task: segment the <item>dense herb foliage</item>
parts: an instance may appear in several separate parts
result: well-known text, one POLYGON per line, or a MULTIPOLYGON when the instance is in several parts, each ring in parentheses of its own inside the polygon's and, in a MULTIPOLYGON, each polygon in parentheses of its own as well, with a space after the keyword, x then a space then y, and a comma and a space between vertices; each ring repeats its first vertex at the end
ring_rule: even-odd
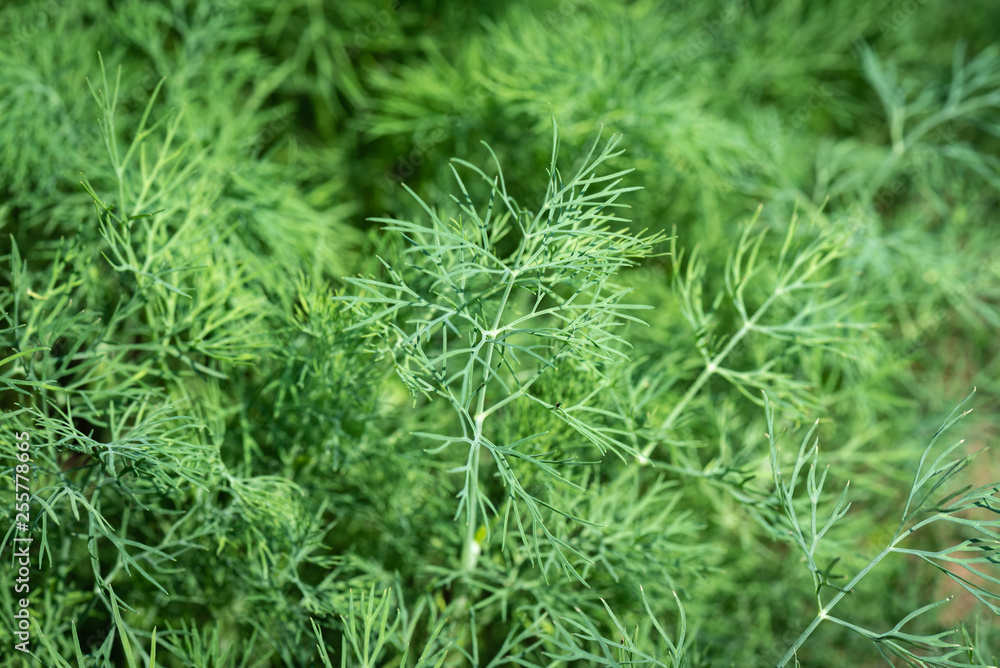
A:
POLYGON ((986 2, 605 2, 558 0, 507 3, 215 0, 6 2, 0 10, 0 316, 2 578, 0 616, 3 666, 990 666, 1000 653, 1000 460, 989 448, 1000 434, 1000 14, 986 2), (30 534, 30 655, 17 649, 16 539, 30 534), (19 529, 14 491, 24 433, 30 442, 30 527, 19 529))

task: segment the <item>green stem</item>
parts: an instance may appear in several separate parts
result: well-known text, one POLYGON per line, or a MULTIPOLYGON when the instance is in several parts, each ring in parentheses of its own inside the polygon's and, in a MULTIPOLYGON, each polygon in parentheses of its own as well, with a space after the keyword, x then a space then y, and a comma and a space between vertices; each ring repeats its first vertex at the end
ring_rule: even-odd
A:
MULTIPOLYGON (((475 569, 481 549, 476 538, 476 505, 477 501, 471 493, 466 500, 469 505, 469 520, 466 533, 466 539, 463 546, 462 563, 463 570, 470 573, 475 569)), ((482 426, 486 416, 485 408, 486 394, 486 386, 478 394, 476 411, 473 417, 473 443, 470 447, 477 450, 470 455, 470 475, 477 475, 479 459, 478 447, 481 447, 482 426)), ((504 311, 517 278, 517 274, 512 271, 504 293, 499 304, 492 328, 489 333, 484 333, 484 337, 495 337, 498 332, 504 311)), ((490 344, 486 354, 483 370, 483 384, 489 384, 493 354, 496 348, 496 344, 490 344)))
MULTIPOLYGON (((470 573, 475 570, 481 549, 476 541, 477 507, 476 501, 471 493, 466 500, 470 509, 465 541, 463 548, 461 561, 463 570, 470 573)), ((475 438, 476 443, 472 446, 475 450, 471 455, 469 465, 472 472, 477 471, 479 462, 478 449, 478 438, 475 438)))
MULTIPOLYGON (((759 319, 764 315, 781 292, 774 292, 761 306, 750 319, 746 321, 738 332, 732 337, 728 343, 707 365, 679 402, 675 406, 660 428, 664 431, 670 429, 683 411, 707 382, 717 371, 721 364, 725 359, 746 335, 752 330, 759 319)), ((641 454, 648 459, 658 443, 654 441, 648 444, 641 454)))
POLYGON ((830 612, 839 602, 845 596, 852 591, 857 584, 879 563, 894 550, 895 546, 912 533, 913 529, 904 533, 900 527, 890 544, 877 555, 841 590, 824 606, 782 658, 777 667, 782 668, 793 658, 796 652, 804 643, 821 622, 828 618, 830 612))

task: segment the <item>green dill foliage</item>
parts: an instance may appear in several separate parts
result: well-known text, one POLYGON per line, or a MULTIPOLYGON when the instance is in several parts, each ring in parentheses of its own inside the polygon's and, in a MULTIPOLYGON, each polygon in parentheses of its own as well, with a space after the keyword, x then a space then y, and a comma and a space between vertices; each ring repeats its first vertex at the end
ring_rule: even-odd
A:
POLYGON ((988 587, 1000 584, 1000 577, 982 569, 984 564, 996 564, 1000 558, 1000 483, 951 489, 952 479, 975 459, 976 453, 948 460, 964 442, 960 440, 942 450, 935 448, 938 439, 960 419, 968 415, 957 407, 935 434, 920 457, 898 526, 883 549, 842 586, 834 583, 832 573, 840 557, 836 557, 823 569, 818 561, 820 544, 832 527, 848 513, 851 504, 847 502, 849 485, 845 487, 825 521, 820 515, 828 469, 818 473, 819 451, 818 438, 809 445, 816 429, 816 424, 804 435, 788 480, 782 475, 772 405, 767 403, 767 415, 776 500, 785 516, 790 539, 802 552, 814 583, 818 613, 778 663, 779 668, 793 660, 797 651, 821 623, 828 622, 842 626, 873 642, 887 661, 893 655, 910 665, 931 666, 975 666, 972 646, 948 639, 955 631, 923 634, 902 631, 903 627, 918 617, 948 602, 950 597, 927 604, 913 611, 887 631, 873 631, 831 615, 833 609, 847 594, 852 594, 868 573, 892 553, 918 557, 946 575, 995 613, 1000 613, 1000 593, 988 587), (973 536, 946 547, 930 550, 905 546, 913 534, 938 522, 950 523, 973 536), (796 488, 806 466, 805 485, 809 508, 803 516, 796 507, 796 488), (960 565, 967 573, 950 569, 948 564, 960 565), (969 510, 986 512, 970 515, 969 510))
POLYGON ((0 5, 0 395, 5 427, 0 442, 0 666, 307 666, 472 667, 638 666, 995 666, 1000 663, 997 414, 1000 409, 1000 160, 1000 15, 985 3, 737 1, 708 2, 245 0, 13 0, 0 5), (14 476, 21 462, 12 435, 25 432, 31 442, 31 656, 14 649, 14 476))
POLYGON ((490 186, 488 202, 476 206, 460 174, 454 169, 461 197, 453 197, 459 215, 446 218, 422 202, 429 224, 381 219, 386 231, 399 233, 411 243, 406 268, 398 270, 383 261, 389 280, 347 279, 360 295, 342 298, 358 313, 356 326, 374 330, 381 342, 374 349, 393 360, 394 368, 411 393, 439 399, 453 414, 454 432, 422 434, 436 443, 432 454, 454 448, 468 451, 463 464, 452 470, 464 478, 458 509, 469 529, 464 558, 465 569, 474 570, 480 548, 476 534, 477 523, 503 511, 504 538, 511 517, 533 558, 541 561, 538 540, 550 542, 562 567, 580 577, 563 552, 573 548, 552 532, 547 512, 559 511, 525 485, 518 470, 525 467, 572 485, 558 470, 573 461, 559 461, 557 452, 538 451, 535 443, 542 434, 527 433, 504 443, 490 418, 517 403, 549 411, 594 446, 597 454, 634 458, 637 450, 611 424, 624 421, 624 416, 593 409, 590 398, 605 385, 605 366, 626 360, 626 341, 617 333, 638 306, 623 301, 629 290, 612 282, 616 273, 640 258, 652 256, 662 236, 635 236, 609 227, 625 221, 615 214, 620 196, 634 188, 619 185, 627 170, 601 174, 604 163, 620 154, 620 137, 611 137, 598 152, 598 139, 574 174, 565 180, 557 168, 558 134, 554 133, 548 188, 538 211, 525 210, 508 191, 501 172, 492 178, 466 161, 454 161, 490 186), (544 374, 567 372, 587 375, 595 388, 585 396, 540 396, 537 385, 544 374), (483 487, 482 455, 487 453, 507 492, 505 500, 493 499, 483 487))

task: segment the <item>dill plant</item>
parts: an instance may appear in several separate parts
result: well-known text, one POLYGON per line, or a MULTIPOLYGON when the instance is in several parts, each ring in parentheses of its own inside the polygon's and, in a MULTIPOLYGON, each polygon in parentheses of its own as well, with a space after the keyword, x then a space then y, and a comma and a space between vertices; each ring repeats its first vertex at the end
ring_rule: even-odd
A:
MULTIPOLYGON (((500 514, 504 540, 511 512, 530 557, 542 563, 539 534, 551 544, 550 559, 585 583, 564 552, 586 562, 589 556, 544 526, 542 507, 585 525, 598 526, 528 494, 509 460, 525 460, 548 475, 582 487, 556 469, 572 462, 552 459, 553 453, 523 452, 542 434, 523 434, 509 448, 484 436, 484 423, 496 410, 524 398, 559 416, 598 448, 686 475, 710 479, 749 509, 777 537, 784 536, 782 512, 806 555, 818 597, 827 586, 839 591, 815 619, 777 664, 785 665, 803 645, 819 621, 831 620, 872 640, 878 648, 923 665, 977 665, 954 662, 957 655, 971 656, 971 647, 943 640, 947 633, 923 636, 901 632, 901 626, 944 602, 929 603, 908 615, 888 633, 879 633, 831 616, 829 610, 890 552, 916 555, 929 561, 971 548, 983 551, 982 556, 950 558, 957 564, 993 563, 997 519, 972 520, 957 514, 977 507, 996 514, 996 483, 957 493, 961 500, 904 532, 908 523, 928 509, 928 498, 970 460, 944 461, 961 443, 940 454, 929 472, 922 468, 935 442, 923 452, 902 521, 891 543, 842 589, 832 584, 832 565, 823 570, 815 562, 818 544, 847 511, 845 490, 824 527, 816 527, 825 475, 816 481, 816 447, 805 449, 815 427, 804 437, 789 484, 782 479, 774 431, 773 404, 765 398, 776 498, 763 496, 726 464, 710 463, 704 470, 675 439, 666 462, 649 459, 665 435, 674 433, 677 419, 716 373, 747 395, 752 388, 788 386, 787 396, 803 395, 807 388, 766 368, 748 372, 727 369, 723 362, 750 332, 781 341, 794 340, 796 347, 836 350, 845 331, 866 327, 863 323, 850 324, 842 295, 816 299, 835 285, 826 271, 850 246, 843 230, 820 234, 804 244, 793 220, 774 265, 765 272, 756 265, 765 234, 750 236, 752 221, 735 247, 726 270, 726 290, 718 296, 730 299, 742 325, 732 333, 715 332, 702 308, 700 290, 704 268, 695 257, 675 285, 706 367, 660 425, 637 426, 626 414, 591 408, 588 412, 626 428, 602 430, 572 419, 572 413, 589 407, 539 397, 530 391, 559 356, 542 357, 537 350, 553 350, 552 337, 560 350, 588 345, 604 353, 598 360, 610 362, 611 354, 591 335, 573 339, 581 315, 565 315, 582 289, 574 286, 554 307, 539 309, 545 279, 528 270, 526 307, 507 315, 508 300, 524 269, 531 270, 546 248, 526 254, 534 235, 555 240, 566 221, 554 212, 547 221, 556 231, 535 227, 556 200, 579 185, 620 177, 586 178, 593 168, 588 162, 565 187, 553 176, 546 200, 537 214, 523 212, 509 196, 501 173, 491 179, 480 170, 474 170, 490 187, 486 213, 477 213, 463 180, 456 174, 461 197, 452 198, 470 222, 453 217, 446 226, 439 213, 422 203, 430 224, 383 219, 388 231, 398 232, 411 244, 408 276, 383 263, 390 280, 349 279, 359 295, 341 297, 357 314, 358 326, 372 330, 381 342, 371 349, 390 360, 412 395, 449 403, 462 436, 416 431, 416 437, 443 443, 427 452, 437 455, 459 444, 471 448, 463 463, 448 472, 462 476, 457 513, 466 526, 461 575, 450 576, 457 582, 472 576, 489 535, 486 517, 500 514), (909 533, 938 519, 976 527, 988 538, 973 538, 938 552, 899 548, 909 533), (492 218, 497 198, 513 220, 528 219, 506 261, 495 257, 491 221, 499 238, 508 231, 503 217, 492 218), (805 538, 793 501, 796 479, 809 460, 808 493, 811 504, 811 540, 805 538), (491 453, 505 498, 501 511, 481 485, 479 450, 491 453), (768 317, 775 301, 803 299, 784 323, 768 317), (521 328, 522 323, 552 314, 570 330, 521 328), (772 290, 753 311, 746 306, 746 290, 763 282, 772 290), (495 278, 477 284, 465 270, 471 265, 495 278), (529 507, 530 539, 516 507, 519 502, 529 507), (492 403, 487 401, 491 381, 499 390, 492 403), (536 363, 518 374, 525 355, 536 363), (492 343, 500 353, 498 363, 486 348, 492 343), (934 476, 942 476, 928 492, 921 491, 934 476), (468 334, 454 319, 472 324, 468 334)), ((556 625, 547 640, 567 652, 558 658, 614 665, 620 661, 683 666, 686 628, 683 605, 677 643, 664 633, 643 592, 642 602, 667 651, 661 658, 641 646, 641 636, 627 631, 607 603, 603 603, 608 618, 621 635, 617 647, 587 615, 556 625), (597 652, 568 639, 575 636, 597 644, 597 652)), ((580 263, 574 273, 583 274, 598 261, 602 247, 576 248, 567 257, 580 263)), ((991 607, 995 592, 942 569, 991 607)), ((615 383, 597 383, 603 392, 614 393, 622 377, 615 383)), ((626 480, 642 473, 641 465, 619 475, 626 480)), ((619 195, 614 182, 599 194, 619 195)), ((585 312, 603 301, 593 294, 585 312)), ((989 583, 997 584, 995 576, 977 571, 989 583)), ((574 206, 570 220, 576 225, 581 217, 574 206)), ((583 397, 588 404, 596 399, 596 390, 583 397)), ((556 175, 554 146, 550 173, 556 175)), ((597 196, 598 212, 608 204, 597 196)), ((570 201, 591 200, 581 193, 570 201)), ((470 604, 462 596, 458 611, 470 604)), ((950 418, 938 435, 955 422, 950 418)))
POLYGON ((951 597, 929 603, 911 612, 887 631, 875 631, 834 616, 830 613, 844 597, 851 594, 868 573, 884 559, 894 553, 918 557, 952 579, 994 613, 1000 612, 1000 594, 989 587, 1000 584, 1000 579, 980 565, 996 564, 1000 558, 1000 520, 990 515, 1000 515, 997 505, 1000 483, 951 489, 952 478, 968 466, 978 453, 948 459, 963 443, 962 439, 941 450, 935 447, 939 438, 970 411, 961 412, 961 403, 944 422, 922 453, 897 527, 886 546, 843 585, 834 583, 832 576, 838 557, 824 568, 817 563, 818 547, 832 527, 850 511, 847 485, 839 496, 824 522, 818 510, 823 500, 827 471, 818 472, 819 439, 810 444, 816 429, 815 423, 803 437, 790 476, 786 479, 782 473, 774 421, 773 406, 767 404, 767 417, 776 500, 786 517, 789 538, 802 551, 805 562, 813 578, 818 611, 814 619, 789 648, 778 663, 779 668, 789 663, 819 624, 826 622, 842 626, 871 641, 886 660, 895 655, 908 665, 931 666, 975 666, 973 648, 947 638, 955 631, 925 634, 903 631, 903 627, 922 615, 948 602, 951 597), (938 550, 904 546, 914 533, 937 522, 951 523, 975 535, 938 550), (805 482, 809 508, 803 518, 796 507, 795 490, 806 466, 805 482), (960 565, 964 572, 949 568, 948 564, 960 565))
MULTIPOLYGON (((37 662, 46 665, 401 665, 853 665, 882 655, 895 665, 995 665, 995 625, 979 622, 968 601, 996 614, 996 477, 987 452, 974 459, 966 446, 995 438, 989 422, 966 418, 968 443, 943 446, 936 422, 949 398, 978 385, 977 412, 995 413, 997 296, 995 230, 997 64, 986 19, 925 4, 919 16, 895 18, 899 3, 735 3, 672 7, 653 2, 446 3, 431 19, 418 3, 288 1, 277 9, 260 2, 108 3, 5 3, 0 51, 0 218, 11 241, 0 259, 0 383, 6 423, 37 443, 32 499, 37 662), (602 121, 614 134, 560 169, 557 144, 580 145, 602 121), (800 428, 807 434, 792 454, 779 447, 800 428), (556 116, 561 135, 542 139, 556 116)), ((0 640, 12 625, 10 588, 0 589, 0 640)), ((2 441, 4 467, 17 454, 2 441)))
POLYGON ((398 220, 376 219, 414 244, 408 253, 413 259, 403 274, 386 263, 390 281, 356 278, 347 280, 361 295, 341 298, 360 313, 356 327, 373 327, 387 343, 377 351, 391 358, 395 369, 411 393, 437 397, 453 411, 458 433, 423 434, 438 444, 431 454, 456 446, 469 449, 465 464, 453 470, 464 477, 458 508, 469 530, 464 549, 463 568, 474 570, 480 548, 476 532, 480 522, 499 512, 497 504, 482 488, 481 454, 488 452, 509 496, 503 503, 504 529, 512 516, 522 540, 535 557, 540 557, 537 544, 541 538, 553 544, 562 567, 580 577, 562 552, 573 549, 549 529, 545 516, 552 506, 524 487, 514 468, 527 465, 572 485, 560 473, 556 453, 532 452, 538 434, 527 434, 504 444, 488 429, 490 417, 513 402, 528 402, 551 412, 595 447, 598 453, 634 457, 639 453, 614 428, 591 424, 594 418, 622 421, 623 416, 603 415, 589 406, 590 394, 576 403, 561 395, 539 396, 535 385, 544 374, 576 369, 592 376, 595 394, 602 386, 603 366, 626 360, 618 330, 638 306, 623 301, 629 290, 613 284, 612 276, 635 260, 652 255, 661 236, 634 236, 608 227, 624 220, 614 214, 621 195, 635 188, 619 186, 627 170, 598 175, 599 167, 622 152, 614 150, 621 138, 612 137, 598 153, 596 141, 577 172, 564 181, 556 165, 558 134, 554 133, 550 180, 544 201, 537 211, 524 210, 508 192, 501 173, 492 179, 468 162, 457 161, 491 186, 488 204, 477 209, 463 180, 456 174, 461 196, 454 198, 461 214, 446 220, 424 203, 430 226, 398 220), (500 250, 513 231, 510 251, 500 250))

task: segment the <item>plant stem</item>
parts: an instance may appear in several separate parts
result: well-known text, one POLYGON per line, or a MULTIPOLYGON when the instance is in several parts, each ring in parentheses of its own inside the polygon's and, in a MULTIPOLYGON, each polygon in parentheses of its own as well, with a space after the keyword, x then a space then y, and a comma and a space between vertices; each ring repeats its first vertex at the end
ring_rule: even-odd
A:
MULTIPOLYGON (((481 549, 476 538, 477 529, 476 524, 476 498, 465 499, 469 505, 469 518, 462 557, 462 569, 468 573, 474 572, 481 549)), ((473 418, 474 429, 473 444, 469 447, 478 450, 481 446, 482 427, 485 417, 486 386, 478 394, 476 412, 473 418)), ((508 283, 497 310, 491 332, 491 336, 495 336, 499 329, 503 314, 517 276, 516 272, 511 272, 508 283)), ((483 383, 489 383, 493 355, 496 345, 492 343, 487 350, 483 370, 483 383)), ((470 460, 471 470, 469 475, 478 475, 479 451, 472 453, 470 460)))
POLYGON ((877 555, 841 590, 823 607, 809 625, 796 640, 779 662, 776 668, 782 668, 793 658, 796 652, 804 643, 821 622, 828 618, 829 613, 839 602, 843 597, 852 592, 855 586, 879 563, 894 550, 896 545, 913 531, 908 531, 902 535, 902 528, 899 529, 891 543, 877 555))
MULTIPOLYGON (((757 321, 765 314, 772 304, 782 293, 778 291, 771 295, 761 306, 742 326, 723 349, 707 365, 679 402, 675 406, 660 428, 665 431, 671 428, 678 417, 712 376, 716 373, 720 365, 745 336, 755 327, 757 321)), ((654 441, 648 444, 641 453, 648 459, 658 443, 654 441)))

